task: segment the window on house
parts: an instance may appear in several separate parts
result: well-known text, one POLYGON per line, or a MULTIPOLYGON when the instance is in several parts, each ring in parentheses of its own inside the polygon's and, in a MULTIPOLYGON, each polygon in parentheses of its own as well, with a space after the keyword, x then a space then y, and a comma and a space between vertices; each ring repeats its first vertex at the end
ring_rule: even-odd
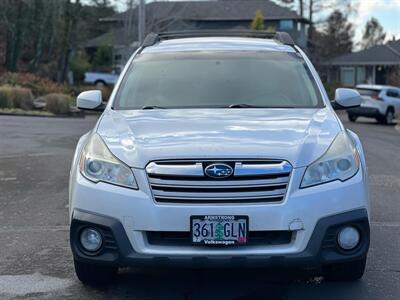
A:
POLYGON ((280 20, 279 26, 281 30, 292 30, 294 27, 293 20, 280 20))
POLYGON ((342 67, 341 70, 341 81, 342 85, 347 86, 354 86, 355 84, 355 71, 354 67, 342 67))
POLYGON ((366 72, 365 67, 357 67, 357 82, 355 83, 359 84, 362 83, 366 83, 366 72))

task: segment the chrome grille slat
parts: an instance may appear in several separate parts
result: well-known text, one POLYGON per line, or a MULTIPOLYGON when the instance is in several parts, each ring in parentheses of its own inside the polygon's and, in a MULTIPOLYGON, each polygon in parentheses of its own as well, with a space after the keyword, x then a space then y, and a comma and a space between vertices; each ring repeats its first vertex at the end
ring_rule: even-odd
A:
POLYGON ((238 191, 240 190, 238 189, 248 189, 269 190, 281 188, 285 188, 286 187, 286 183, 277 183, 266 185, 265 184, 259 185, 231 185, 233 186, 228 185, 220 186, 216 185, 188 186, 179 186, 160 184, 156 184, 152 183, 152 186, 153 190, 165 190, 172 189, 176 190, 201 189, 198 191, 203 192, 204 192, 208 189, 212 190, 213 192, 218 190, 225 189, 232 189, 238 191))
POLYGON ((292 168, 287 161, 264 160, 181 160, 179 161, 168 161, 152 162, 147 165, 146 170, 155 201, 162 203, 250 203, 254 202, 257 203, 263 202, 270 203, 280 202, 284 199, 289 181, 292 168), (205 175, 204 170, 207 166, 217 162, 228 164, 234 169, 233 175, 227 178, 222 179, 216 178, 211 178, 205 175))
MULTIPOLYGON (((279 196, 283 196, 283 194, 278 194, 280 195, 263 196, 259 196, 245 197, 240 196, 234 197, 235 196, 229 197, 215 197, 211 198, 203 197, 192 197, 189 199, 197 199, 201 200, 202 199, 207 200, 214 199, 219 200, 224 199, 231 200, 250 199, 257 199, 270 198, 274 198, 279 196)), ((156 198, 177 199, 188 199, 187 197, 171 196, 162 196, 156 198)))
POLYGON ((289 180, 289 176, 280 177, 273 179, 269 179, 247 180, 239 180, 235 181, 229 180, 231 181, 225 180, 214 180, 196 181, 174 180, 168 180, 156 178, 150 178, 151 184, 157 185, 172 186, 191 186, 195 187, 210 186, 225 186, 229 187, 234 186, 257 186, 273 184, 278 184, 287 183, 289 180))
MULTIPOLYGON (((189 198, 199 198, 199 195, 201 195, 200 199, 201 198, 215 198, 219 197, 219 198, 223 197, 227 198, 231 197, 232 198, 239 198, 235 196, 232 196, 233 193, 225 193, 221 192, 217 193, 208 193, 204 192, 192 193, 172 192, 168 192, 156 190, 153 189, 153 192, 154 196, 168 196, 173 197, 173 196, 189 198)), ((284 195, 286 189, 280 189, 278 190, 271 191, 253 192, 240 192, 240 198, 247 198, 255 196, 261 196, 259 197, 268 196, 284 195)))

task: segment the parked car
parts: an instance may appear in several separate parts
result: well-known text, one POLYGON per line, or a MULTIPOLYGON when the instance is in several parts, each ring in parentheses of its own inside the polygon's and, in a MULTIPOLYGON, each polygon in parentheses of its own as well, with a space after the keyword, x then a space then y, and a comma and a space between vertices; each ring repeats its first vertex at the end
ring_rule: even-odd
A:
POLYGON ((106 85, 114 85, 117 81, 119 77, 120 72, 120 68, 114 68, 112 72, 111 73, 99 72, 86 72, 85 75, 84 79, 84 83, 91 84, 95 84, 97 89, 101 89, 106 85))
MULTIPOLYGON (((102 115, 94 128, 79 139, 71 169, 69 195, 70 240, 77 277, 84 283, 97 284, 113 278, 120 267, 170 266, 246 266, 250 267, 295 266, 314 270, 331 280, 357 280, 363 276, 369 244, 369 215, 368 180, 363 149, 358 135, 344 128, 333 109, 315 69, 303 51, 295 45, 288 34, 256 32, 244 33, 247 37, 234 37, 235 32, 213 32, 150 35, 128 62, 102 115)), ((337 89, 334 105, 342 108, 358 106, 361 102, 359 92, 350 89, 337 89)), ((102 99, 100 91, 85 91, 77 97, 78 108, 98 109, 102 99)))
POLYGON ((400 89, 392 86, 376 85, 367 85, 363 84, 356 87, 363 99, 360 107, 354 108, 348 110, 348 117, 350 121, 355 122, 359 116, 363 117, 374 118, 380 123, 387 124, 392 124, 395 117, 400 115, 400 89))

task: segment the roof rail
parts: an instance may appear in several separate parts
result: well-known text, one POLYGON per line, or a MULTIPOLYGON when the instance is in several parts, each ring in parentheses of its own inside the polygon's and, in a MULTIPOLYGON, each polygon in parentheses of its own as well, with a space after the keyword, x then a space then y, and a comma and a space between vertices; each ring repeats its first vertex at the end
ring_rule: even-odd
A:
POLYGON ((151 46, 158 42, 162 40, 177 39, 181 38, 200 37, 213 37, 217 36, 222 37, 247 37, 262 38, 273 39, 287 45, 293 46, 295 45, 293 40, 289 34, 285 32, 268 32, 264 31, 244 30, 195 30, 191 31, 179 31, 155 33, 151 33, 147 35, 142 45, 144 47, 151 46))

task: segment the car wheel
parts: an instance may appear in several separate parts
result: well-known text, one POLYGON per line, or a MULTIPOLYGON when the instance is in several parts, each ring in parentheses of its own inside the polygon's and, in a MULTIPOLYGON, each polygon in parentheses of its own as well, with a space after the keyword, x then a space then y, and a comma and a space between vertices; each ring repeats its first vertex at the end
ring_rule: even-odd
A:
POLYGON ((357 116, 349 114, 348 113, 348 117, 349 121, 354 122, 357 120, 357 116))
POLYGON ((100 81, 96 81, 95 83, 96 89, 101 90, 103 90, 105 86, 106 85, 104 81, 98 80, 100 81))
POLYGON ((389 125, 393 123, 394 118, 394 114, 393 110, 389 109, 386 113, 384 119, 384 123, 389 125))
POLYGON ((329 281, 354 281, 359 280, 363 275, 365 270, 366 262, 366 258, 361 260, 355 261, 347 263, 337 264, 331 265, 324 267, 323 274, 324 278, 329 281))
POLYGON ((99 265, 89 264, 85 263, 74 260, 75 273, 80 281, 85 284, 92 285, 98 285, 108 283, 113 281, 117 275, 118 269, 117 267, 97 266, 99 265))

